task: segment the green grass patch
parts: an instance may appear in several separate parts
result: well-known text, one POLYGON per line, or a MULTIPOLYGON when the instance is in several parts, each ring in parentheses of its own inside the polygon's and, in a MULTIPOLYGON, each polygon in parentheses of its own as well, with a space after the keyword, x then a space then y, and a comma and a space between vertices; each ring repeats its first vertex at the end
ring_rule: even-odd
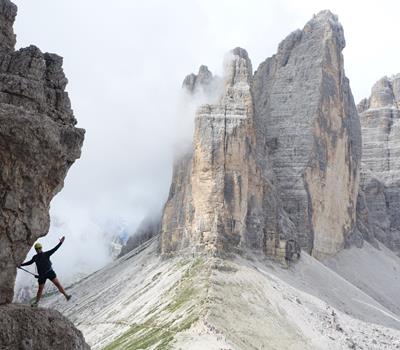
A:
POLYGON ((196 290, 192 287, 187 287, 179 291, 179 293, 176 297, 166 308, 167 311, 172 313, 173 312, 177 311, 179 309, 189 301, 190 301, 195 294, 196 290))
POLYGON ((173 340, 173 333, 167 328, 161 328, 155 327, 152 323, 152 319, 143 324, 133 325, 130 329, 115 340, 110 344, 103 349, 106 350, 111 350, 122 349, 131 350, 146 349, 153 346, 157 345, 156 349, 160 350, 167 349, 167 345, 173 340))
MULTIPOLYGON (((156 350, 169 350, 176 334, 190 328, 194 322, 198 321, 201 310, 201 303, 197 301, 201 288, 197 287, 201 279, 201 273, 204 261, 201 257, 191 263, 182 275, 181 279, 170 288, 162 298, 171 299, 169 305, 152 308, 150 312, 145 316, 149 318, 142 323, 133 325, 125 332, 104 348, 104 350, 135 350, 153 348, 156 350)), ((157 279, 160 274, 156 274, 152 279, 157 279)))

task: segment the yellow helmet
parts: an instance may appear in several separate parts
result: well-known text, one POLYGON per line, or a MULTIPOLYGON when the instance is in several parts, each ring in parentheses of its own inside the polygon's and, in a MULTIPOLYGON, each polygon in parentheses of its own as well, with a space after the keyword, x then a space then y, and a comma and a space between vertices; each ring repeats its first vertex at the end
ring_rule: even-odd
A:
POLYGON ((42 245, 40 243, 36 243, 34 246, 34 247, 36 250, 41 249, 42 249, 42 245))

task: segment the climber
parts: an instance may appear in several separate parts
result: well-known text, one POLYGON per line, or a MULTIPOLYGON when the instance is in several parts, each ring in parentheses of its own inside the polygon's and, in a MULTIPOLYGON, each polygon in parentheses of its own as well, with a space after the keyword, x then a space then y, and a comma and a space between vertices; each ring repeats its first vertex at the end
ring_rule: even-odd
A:
POLYGON ((37 307, 43 291, 45 283, 48 278, 58 289, 65 297, 68 302, 72 296, 67 294, 57 278, 56 274, 52 268, 52 264, 50 260, 50 256, 61 246, 65 239, 64 235, 58 244, 52 249, 48 251, 42 252, 42 245, 39 243, 35 243, 34 247, 37 253, 37 254, 33 256, 31 260, 20 265, 21 266, 26 266, 31 264, 36 263, 38 274, 38 290, 36 298, 36 301, 32 303, 32 307, 37 307))

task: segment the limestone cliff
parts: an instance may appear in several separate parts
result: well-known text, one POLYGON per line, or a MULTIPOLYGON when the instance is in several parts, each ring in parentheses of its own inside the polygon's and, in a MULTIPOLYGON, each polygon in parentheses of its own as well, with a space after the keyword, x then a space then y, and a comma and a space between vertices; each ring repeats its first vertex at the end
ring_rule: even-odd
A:
MULTIPOLYGON (((334 254, 344 247, 347 237, 355 227, 361 151, 360 124, 348 81, 344 74, 342 50, 345 45, 343 30, 336 16, 325 10, 313 18, 303 29, 292 33, 279 46, 278 53, 261 64, 253 77, 251 63, 244 49, 234 49, 226 65, 224 90, 218 104, 201 106, 196 114, 193 153, 176 160, 170 193, 164 212, 162 223, 161 249, 165 253, 188 247, 200 247, 217 251, 228 251, 232 248, 248 247, 262 249, 268 254, 289 238, 299 241, 301 246, 320 258, 334 254)), ((189 75, 184 84, 192 92, 197 79, 189 75)), ((206 81, 211 79, 208 73, 206 81)))
POLYGON ((246 51, 237 47, 225 61, 224 91, 217 104, 201 106, 196 113, 193 152, 178 159, 174 167, 173 182, 163 216, 161 250, 165 253, 185 248, 204 249, 214 252, 228 252, 244 246, 266 250, 267 231, 273 234, 279 232, 283 235, 293 229, 284 212, 269 180, 263 173, 257 161, 253 100, 251 92, 252 76, 252 67, 246 51))
MULTIPOLYGON (((162 252, 167 252, 186 247, 203 246, 211 250, 222 249, 224 244, 240 242, 246 217, 246 212, 248 173, 246 154, 251 157, 251 145, 248 139, 253 115, 253 105, 250 90, 250 84, 252 72, 251 64, 244 50, 237 49, 232 52, 233 56, 226 65, 226 77, 224 83, 224 93, 217 105, 202 105, 196 113, 193 155, 178 161, 182 163, 176 167, 176 177, 178 181, 174 180, 169 199, 166 205, 162 225, 162 252), (180 166, 184 176, 180 176, 179 171, 180 166), (185 186, 176 188, 175 184, 185 186)), ((188 85, 185 79, 184 86, 188 85)))
POLYGON ((400 252, 400 220, 399 216, 400 204, 400 151, 399 147, 400 131, 400 74, 390 78, 386 77, 381 79, 373 86, 370 97, 361 101, 358 107, 362 128, 363 144, 361 189, 364 196, 359 200, 358 211, 364 213, 361 221, 366 228, 363 233, 368 240, 375 238, 391 249, 400 252))
POLYGON ((8 0, 0 0, 0 248, 0 349, 89 349, 80 331, 75 328, 72 323, 56 311, 40 309, 34 310, 29 306, 11 304, 17 266, 22 263, 31 247, 38 237, 46 235, 49 227, 49 204, 54 195, 62 189, 64 179, 69 168, 79 156, 84 137, 84 130, 75 128, 75 121, 66 89, 67 80, 62 70, 62 58, 54 54, 43 53, 34 46, 14 51, 15 37, 12 26, 17 12, 16 6, 8 0))
POLYGON ((343 30, 336 16, 328 11, 322 11, 305 25, 303 30, 294 31, 280 44, 277 54, 263 62, 255 74, 253 88, 255 103, 256 129, 258 133, 259 147, 268 149, 276 179, 276 185, 281 197, 284 208, 297 228, 299 241, 304 248, 310 249, 315 257, 322 257, 332 255, 344 247, 346 237, 352 232, 355 223, 356 203, 358 191, 361 150, 360 124, 348 81, 344 72, 342 51, 345 45, 343 30))
POLYGON ((63 186, 63 181, 69 168, 79 156, 84 137, 84 130, 75 128, 76 123, 65 88, 67 81, 62 69, 62 58, 54 54, 43 53, 34 46, 14 51, 15 39, 12 27, 17 10, 16 6, 7 0, 0 0, 0 161, 0 304, 12 302, 16 268, 25 258, 27 253, 37 238, 46 234, 49 227, 49 205, 52 198, 63 186))

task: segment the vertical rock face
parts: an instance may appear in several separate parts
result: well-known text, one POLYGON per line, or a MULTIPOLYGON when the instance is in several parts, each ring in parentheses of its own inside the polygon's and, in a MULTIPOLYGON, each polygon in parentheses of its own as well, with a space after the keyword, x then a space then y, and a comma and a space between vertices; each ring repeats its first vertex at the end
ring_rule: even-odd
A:
POLYGON ((261 64, 255 75, 253 88, 255 103, 256 128, 260 147, 267 147, 276 177, 276 183, 284 208, 297 228, 299 240, 302 246, 312 251, 314 256, 321 257, 332 255, 344 247, 346 237, 352 230, 355 223, 356 201, 358 192, 361 143, 359 119, 347 79, 344 72, 342 50, 345 45, 343 30, 336 16, 324 10, 308 22, 302 31, 298 30, 289 35, 279 46, 278 53, 261 64))
POLYGON ((49 227, 49 204, 54 195, 62 189, 64 179, 69 168, 79 156, 84 137, 84 130, 75 128, 76 123, 65 88, 67 81, 62 69, 62 58, 53 54, 44 54, 37 48, 33 46, 15 51, 14 47, 15 41, 12 26, 17 11, 16 6, 7 0, 0 0, 0 148, 0 304, 11 302, 17 266, 23 261, 30 248, 37 238, 46 234, 49 227))
POLYGON ((252 176, 248 157, 252 158, 251 131, 253 112, 253 105, 250 89, 252 74, 252 67, 246 52, 239 48, 234 50, 226 65, 226 75, 224 83, 224 92, 217 105, 202 105, 196 114, 193 147, 193 154, 181 159, 175 167, 174 178, 168 201, 165 208, 162 227, 162 251, 167 252, 186 247, 202 246, 210 250, 223 250, 227 244, 236 244, 242 240, 246 221, 249 177, 252 176), (176 220, 170 220, 176 215, 176 220))
MULTIPOLYGON (((345 44, 342 28, 336 17, 328 11, 323 11, 313 18, 303 29, 292 33, 279 46, 278 53, 261 64, 256 73, 252 76, 251 63, 244 49, 236 48, 226 66, 224 93, 217 104, 201 106, 196 114, 193 152, 178 160, 175 164, 171 192, 163 214, 161 246, 162 252, 169 252, 187 247, 201 246, 211 250, 224 251, 243 246, 262 249, 268 254, 284 249, 288 238, 293 238, 319 258, 331 255, 344 247, 346 239, 355 226, 361 152, 360 124, 348 81, 344 73, 342 51, 345 44)), ((184 85, 192 92, 198 78, 193 75, 186 77, 184 85)))
POLYGON ((218 105, 205 105, 198 110, 195 122, 194 147, 194 153, 191 178, 193 203, 194 207, 191 232, 210 249, 223 249, 226 245, 238 243, 243 237, 247 208, 247 194, 250 174, 249 161, 245 156, 252 157, 251 141, 247 138, 251 136, 251 123, 253 115, 252 99, 250 93, 250 83, 252 72, 251 64, 245 51, 237 49, 232 52, 233 57, 227 64, 226 69, 225 92, 218 105))
POLYGON ((224 91, 217 104, 201 106, 196 113, 193 147, 193 153, 188 154, 176 161, 174 168, 173 179, 169 197, 165 207, 162 222, 161 250, 166 253, 187 248, 199 248, 214 252, 228 252, 244 246, 266 250, 268 234, 272 245, 272 240, 279 232, 283 238, 293 232, 294 228, 281 206, 280 202, 271 183, 263 172, 258 160, 254 122, 254 104, 251 92, 252 76, 252 67, 246 51, 237 47, 226 60, 225 65, 224 91))
POLYGON ((358 106, 362 128, 363 146, 361 187, 364 197, 364 201, 359 201, 358 212, 364 211, 363 223, 369 230, 370 238, 376 238, 390 248, 398 252, 400 251, 400 221, 399 217, 400 205, 400 150, 399 146, 400 134, 400 75, 389 78, 385 77, 381 79, 373 86, 370 98, 362 100, 358 106))

